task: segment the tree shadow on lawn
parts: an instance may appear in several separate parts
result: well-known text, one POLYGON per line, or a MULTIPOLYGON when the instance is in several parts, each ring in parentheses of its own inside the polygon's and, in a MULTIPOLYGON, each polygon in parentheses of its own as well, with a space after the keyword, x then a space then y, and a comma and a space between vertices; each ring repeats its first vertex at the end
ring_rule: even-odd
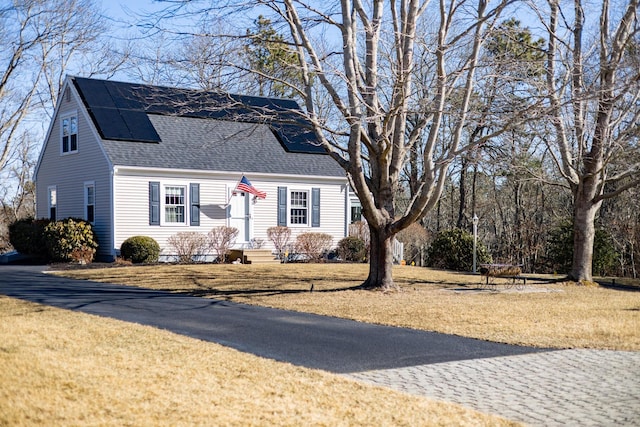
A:
POLYGON ((330 287, 318 286, 319 281, 305 280, 301 284, 301 288, 295 289, 261 288, 246 286, 241 284, 238 288, 228 289, 219 289, 214 286, 199 283, 195 281, 195 285, 199 287, 198 289, 188 288, 179 288, 167 289, 167 291, 186 295, 207 298, 231 300, 235 297, 244 297, 249 299, 252 297, 265 297, 281 295, 288 295, 310 293, 334 293, 352 290, 356 290, 361 282, 357 280, 358 285, 348 286, 330 287))
MULTIPOLYGON (((177 293, 198 297, 231 300, 237 297, 251 299, 251 297, 266 297, 282 295, 290 295, 310 293, 328 294, 349 291, 384 292, 395 292, 362 288, 362 280, 342 280, 342 284, 350 282, 354 284, 341 286, 327 287, 322 282, 328 279, 319 279, 317 280, 305 280, 300 283, 301 287, 297 289, 284 289, 251 287, 250 283, 244 284, 239 284, 239 287, 231 289, 219 289, 214 286, 200 283, 194 280, 194 284, 200 289, 188 288, 177 288, 167 289, 167 291, 177 293)), ((399 281, 397 292, 407 292, 419 290, 420 286, 434 286, 441 289, 475 291, 482 290, 479 283, 463 283, 443 281, 410 280, 412 281, 399 281)))
MULTIPOLYGON (((497 277, 491 277, 487 282, 487 276, 480 274, 475 274, 468 272, 463 272, 447 271, 447 275, 460 277, 459 281, 443 279, 434 279, 430 280, 420 279, 407 280, 399 282, 406 287, 413 287, 414 290, 418 290, 420 286, 434 286, 446 290, 456 291, 495 292, 500 287, 510 288, 514 287, 514 283, 509 283, 509 278, 497 277)), ((566 277, 554 278, 541 277, 530 274, 525 274, 520 277, 526 278, 526 283, 520 283, 524 288, 538 285, 548 285, 561 284, 567 281, 566 277)))

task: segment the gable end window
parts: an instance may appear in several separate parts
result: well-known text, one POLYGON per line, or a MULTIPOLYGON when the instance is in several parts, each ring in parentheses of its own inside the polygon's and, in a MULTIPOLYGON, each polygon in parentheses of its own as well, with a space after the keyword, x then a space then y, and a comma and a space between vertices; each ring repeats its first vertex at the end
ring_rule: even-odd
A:
POLYGON ((63 154, 68 153, 73 153, 78 151, 78 124, 77 115, 71 115, 62 118, 61 129, 61 151, 63 154))

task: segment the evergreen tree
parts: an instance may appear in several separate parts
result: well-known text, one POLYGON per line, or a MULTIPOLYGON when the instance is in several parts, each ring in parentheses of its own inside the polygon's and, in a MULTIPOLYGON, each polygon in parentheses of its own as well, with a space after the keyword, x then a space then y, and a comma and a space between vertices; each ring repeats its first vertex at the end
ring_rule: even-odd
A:
POLYGON ((298 54, 274 28, 271 21, 261 15, 255 22, 255 30, 248 29, 246 33, 247 39, 244 51, 252 72, 256 79, 259 96, 290 98, 296 97, 297 87, 301 80, 298 54))

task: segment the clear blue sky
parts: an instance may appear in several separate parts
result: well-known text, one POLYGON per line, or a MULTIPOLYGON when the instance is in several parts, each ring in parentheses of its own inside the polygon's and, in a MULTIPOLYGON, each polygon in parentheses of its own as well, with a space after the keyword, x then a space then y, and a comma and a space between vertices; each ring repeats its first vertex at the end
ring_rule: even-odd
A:
POLYGON ((131 18, 127 11, 138 13, 154 10, 159 7, 158 3, 155 3, 151 0, 99 0, 103 9, 109 17, 116 19, 124 19, 131 18))

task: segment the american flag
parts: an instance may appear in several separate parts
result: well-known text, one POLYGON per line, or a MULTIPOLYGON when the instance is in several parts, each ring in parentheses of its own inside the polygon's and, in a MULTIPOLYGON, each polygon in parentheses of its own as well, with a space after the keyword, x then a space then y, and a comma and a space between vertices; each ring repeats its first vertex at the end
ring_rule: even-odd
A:
POLYGON ((259 190, 254 187, 248 179, 243 175, 241 179, 236 187, 235 191, 246 192, 254 195, 259 198, 264 199, 266 198, 267 193, 259 190))

